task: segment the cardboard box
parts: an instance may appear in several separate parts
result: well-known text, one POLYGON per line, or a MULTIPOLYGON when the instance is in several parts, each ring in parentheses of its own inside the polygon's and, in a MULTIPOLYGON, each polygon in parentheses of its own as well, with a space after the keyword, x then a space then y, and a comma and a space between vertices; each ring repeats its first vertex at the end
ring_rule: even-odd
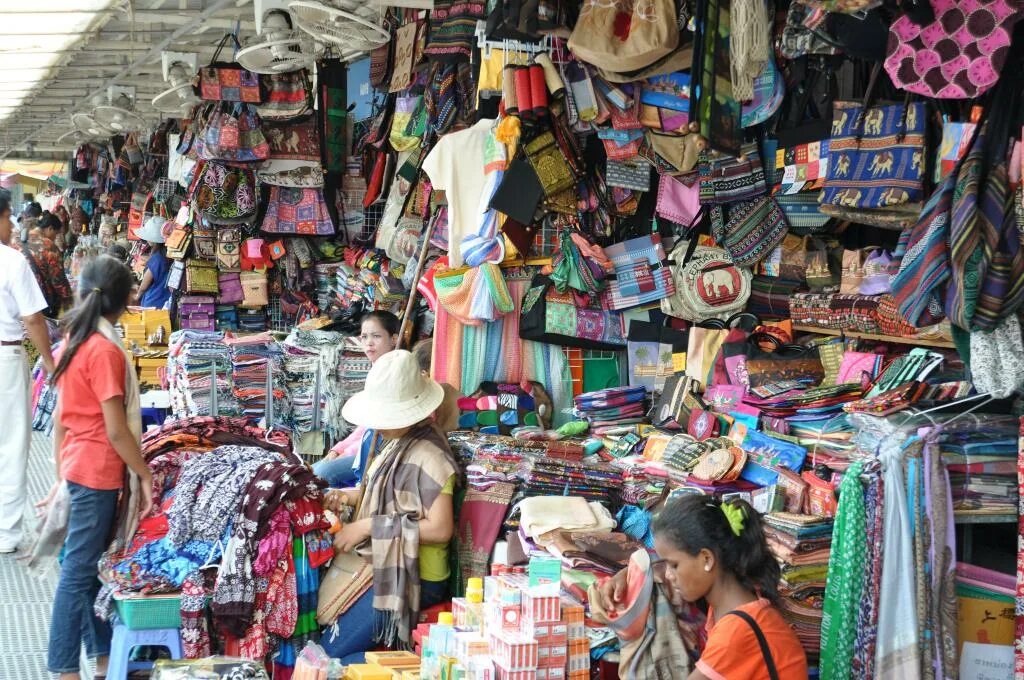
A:
POLYGON ((958 596, 958 640, 961 646, 966 642, 1000 645, 1013 645, 1015 620, 1013 599, 1008 598, 1004 601, 988 599, 958 596))
POLYGON ((559 667, 558 668, 553 667, 549 668, 539 668, 537 671, 537 676, 538 680, 566 680, 567 674, 565 668, 559 667))
POLYGON ((518 632, 521 628, 522 623, 521 616, 521 608, 519 604, 494 603, 488 603, 484 605, 485 609, 485 620, 488 631, 497 634, 501 632, 518 632))
POLYGON ((568 661, 568 654, 567 647, 565 643, 559 644, 551 644, 539 645, 538 652, 538 666, 546 668, 565 668, 568 661))
POLYGON ((552 623, 538 623, 531 621, 524 621, 521 629, 524 635, 528 637, 536 640, 541 644, 565 644, 568 640, 568 628, 566 624, 560 622, 552 623))
POLYGON ((353 664, 346 667, 345 674, 345 680, 391 680, 392 675, 391 670, 377 664, 367 663, 365 664, 353 664))
POLYGON ((491 653, 487 638, 474 631, 472 632, 458 632, 455 636, 455 656, 465 663, 468 659, 479 656, 487 656, 491 653))
POLYGON ((397 667, 404 666, 411 667, 420 666, 421 659, 411 652, 405 651, 370 651, 365 653, 365 659, 367 664, 375 664, 387 667, 397 667))
POLYGON ((491 637, 491 655, 496 664, 507 670, 536 669, 538 665, 538 650, 539 646, 537 642, 522 635, 510 633, 502 633, 496 636, 491 637))
POLYGON ((496 676, 498 680, 537 680, 537 669, 510 670, 504 669, 499 664, 496 668, 496 676))
POLYGON ((561 574, 562 564, 560 559, 548 556, 535 556, 530 559, 528 567, 528 574, 529 592, 534 595, 549 596, 558 596, 561 588, 561 574))

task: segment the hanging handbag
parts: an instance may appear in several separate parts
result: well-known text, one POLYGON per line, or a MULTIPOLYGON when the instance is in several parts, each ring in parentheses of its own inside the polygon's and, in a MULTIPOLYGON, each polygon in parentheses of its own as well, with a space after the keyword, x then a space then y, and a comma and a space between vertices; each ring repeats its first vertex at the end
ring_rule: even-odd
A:
POLYGON ((608 282, 607 290, 602 294, 602 300, 607 309, 622 310, 661 300, 675 293, 675 285, 672 278, 672 271, 662 263, 667 258, 658 233, 632 239, 606 248, 605 253, 615 268, 615 278, 608 282))
POLYGON ((235 104, 230 111, 222 110, 213 115, 203 134, 204 143, 201 157, 206 160, 240 163, 263 161, 270 157, 270 147, 261 128, 260 121, 253 106, 242 104, 235 104))
POLYGON ((137 192, 132 194, 128 218, 128 239, 134 241, 139 239, 137 232, 142 227, 145 220, 148 215, 152 214, 152 209, 154 202, 153 193, 148 193, 137 192))
POLYGON ((241 267, 241 255, 240 251, 241 239, 241 230, 237 228, 229 228, 220 229, 217 236, 216 267, 222 271, 239 271, 241 267))
POLYGON ((195 226, 193 232, 193 237, 194 253, 196 257, 208 260, 216 260, 217 230, 203 226, 195 226))
POLYGON ((724 226, 724 236, 722 244, 736 265, 742 267, 752 267, 765 258, 782 242, 788 231, 788 224, 784 215, 771 196, 761 196, 751 200, 733 203, 728 206, 728 219, 724 226))
POLYGON ((236 62, 219 61, 220 54, 229 40, 233 41, 236 49, 240 49, 241 45, 235 35, 227 34, 221 39, 210 63, 199 70, 198 83, 193 86, 195 94, 204 100, 256 104, 263 103, 265 95, 260 76, 243 68, 236 62))
POLYGON ((266 214, 260 228, 266 233, 317 236, 334 236, 335 230, 322 191, 316 188, 295 188, 272 186, 270 190, 266 214))
POLYGON ((680 241, 674 246, 669 258, 675 292, 661 301, 661 311, 667 315, 692 321, 703 321, 710 318, 724 319, 743 309, 750 295, 752 274, 748 269, 737 267, 726 251, 720 248, 697 245, 698 237, 693 234, 689 241, 680 241))
POLYGON ((919 24, 909 13, 899 17, 890 26, 885 68, 895 85, 902 89, 929 97, 943 99, 972 99, 978 97, 996 84, 1008 54, 1015 23, 1021 18, 1022 12, 1018 4, 1009 0, 990 0, 983 3, 970 0, 932 0, 933 20, 919 24))
POLYGON ((218 279, 219 294, 217 300, 218 304, 225 305, 236 305, 242 302, 244 298, 240 275, 238 272, 219 272, 218 279))
POLYGON ((539 274, 534 276, 529 289, 523 299, 519 332, 520 338, 571 347, 599 350, 622 350, 626 343, 621 313, 603 309, 595 296, 583 296, 572 292, 560 293, 556 290, 548 277, 539 274))
POLYGON ((677 48, 680 39, 675 3, 670 0, 656 0, 648 4, 632 1, 617 5, 583 4, 575 27, 568 40, 568 48, 579 59, 600 68, 619 73, 639 71, 667 56, 677 48))
POLYGON ((575 186, 576 179, 563 151, 552 132, 545 132, 524 145, 526 155, 540 182, 546 196, 550 198, 575 186))
POLYGON ((785 58, 793 60, 809 55, 834 55, 839 51, 838 47, 823 37, 817 27, 826 19, 824 12, 815 12, 805 4, 801 2, 791 2, 788 8, 784 27, 779 40, 779 51, 785 58))
POLYGON ((732 77, 732 64, 730 52, 731 34, 731 6, 728 1, 709 0, 699 4, 696 17, 697 33, 694 40, 693 74, 693 86, 690 90, 698 95, 691 98, 690 119, 711 149, 732 156, 740 155, 743 142, 743 131, 741 121, 742 105, 733 92, 732 77))
POLYGON ((706 152, 702 161, 698 164, 700 180, 700 201, 702 205, 721 205, 737 201, 747 201, 765 195, 767 191, 764 169, 761 163, 759 151, 756 144, 748 144, 743 147, 741 153, 736 157, 714 152, 706 152))
POLYGON ((266 90, 264 102, 257 107, 259 117, 265 121, 286 121, 306 116, 313 112, 311 87, 309 73, 305 68, 294 72, 263 75, 262 80, 266 90))
POLYGON ((268 285, 267 276, 265 271, 245 271, 240 273, 240 277, 243 299, 240 306, 249 309, 264 307, 269 304, 268 293, 268 285))
POLYGON ((180 291, 184 283, 185 269, 185 262, 178 260, 180 261, 173 261, 171 264, 167 280, 167 288, 172 291, 180 291))
POLYGON ((227 224, 243 222, 251 218, 256 212, 255 179, 251 169, 224 165, 217 162, 208 161, 200 164, 189 191, 194 207, 198 213, 212 223, 219 224, 227 224))
POLYGON ((839 292, 845 294, 858 294, 865 275, 865 257, 875 249, 867 248, 868 249, 844 250, 842 256, 842 271, 839 292))
POLYGON ((272 124, 264 126, 264 131, 268 145, 268 159, 283 161, 300 161, 312 164, 319 165, 321 156, 320 142, 315 119, 311 116, 300 120, 272 124))
POLYGON ((182 260, 187 256, 192 240, 192 229, 170 222, 173 226, 171 233, 165 238, 165 249, 168 257, 175 260, 182 260))
POLYGON ((829 141, 828 172, 820 202, 850 209, 898 209, 918 214, 923 198, 923 180, 925 172, 925 108, 923 103, 906 101, 902 104, 877 105, 872 102, 881 66, 877 65, 873 72, 863 104, 837 101, 834 105, 832 135, 829 141))
POLYGON ((187 261, 185 267, 185 291, 190 294, 210 294, 215 295, 219 292, 217 267, 213 263, 200 260, 193 259, 187 261))
POLYGON ((677 177, 667 174, 662 174, 659 179, 658 196, 655 209, 657 215, 661 217, 681 225, 690 225, 700 212, 699 189, 699 180, 694 174, 684 178, 677 177))

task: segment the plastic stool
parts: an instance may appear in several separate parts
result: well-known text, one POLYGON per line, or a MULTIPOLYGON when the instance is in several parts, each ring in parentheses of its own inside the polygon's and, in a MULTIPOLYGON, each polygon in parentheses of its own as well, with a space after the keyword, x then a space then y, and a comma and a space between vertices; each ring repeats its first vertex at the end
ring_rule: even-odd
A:
POLYGON ((158 428, 162 426, 167 416, 167 410, 162 408, 148 407, 140 409, 141 418, 142 422, 143 432, 147 431, 149 425, 154 425, 158 428))
POLYGON ((107 675, 108 680, 127 680, 128 673, 137 670, 149 670, 155 665, 151 662, 133 662, 129 661, 132 650, 137 647, 161 647, 168 650, 172 659, 183 659, 183 651, 179 628, 139 630, 132 630, 118 622, 114 626, 107 675))

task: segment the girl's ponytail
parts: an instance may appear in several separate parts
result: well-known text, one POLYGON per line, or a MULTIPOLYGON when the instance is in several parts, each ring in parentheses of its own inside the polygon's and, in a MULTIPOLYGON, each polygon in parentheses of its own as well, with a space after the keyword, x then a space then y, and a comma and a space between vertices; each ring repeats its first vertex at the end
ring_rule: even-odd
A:
POLYGON ((781 574, 780 568, 768 546, 760 514, 744 501, 736 500, 723 503, 711 497, 699 495, 688 495, 670 501, 653 520, 653 531, 688 554, 696 555, 705 548, 715 554, 722 568, 733 575, 742 586, 776 604, 778 600, 778 584, 781 574))
POLYGON ((59 362, 52 377, 54 384, 67 369, 82 344, 96 331, 100 318, 109 314, 122 312, 126 307, 134 284, 133 276, 126 265, 107 255, 101 255, 85 265, 80 277, 78 293, 78 304, 64 317, 63 324, 67 339, 59 362))

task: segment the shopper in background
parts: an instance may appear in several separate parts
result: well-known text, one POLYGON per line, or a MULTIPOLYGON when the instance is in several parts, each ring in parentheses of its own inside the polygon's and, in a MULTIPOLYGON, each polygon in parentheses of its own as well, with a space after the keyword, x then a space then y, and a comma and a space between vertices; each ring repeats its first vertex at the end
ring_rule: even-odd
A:
POLYGON ((25 504, 26 475, 31 433, 30 389, 29 370, 24 342, 26 332, 32 343, 39 348, 45 370, 52 375, 54 368, 45 318, 42 313, 47 303, 25 258, 17 251, 7 246, 13 231, 10 198, 0 196, 0 403, 3 407, 0 411, 0 554, 14 553, 20 541, 25 504))
MULTIPOLYGON (((653 522, 655 549, 666 567, 665 576, 671 587, 687 602, 706 601, 708 605, 707 642, 690 680, 758 680, 807 678, 806 656, 798 639, 776 607, 780 567, 769 549, 759 514, 743 501, 721 502, 709 496, 687 495, 668 502, 653 522)), ((606 613, 623 610, 627 589, 625 569, 604 583, 600 589, 601 603, 606 613)))
POLYGON ((73 292, 64 267, 64 255, 55 243, 61 231, 61 225, 59 219, 51 213, 45 212, 36 220, 26 220, 24 227, 28 229, 28 238, 26 242, 15 242, 28 262, 44 295, 48 306, 44 314, 51 318, 57 318, 73 302, 73 292))
MULTIPOLYGON (((312 466, 314 473, 326 481, 330 487, 339 488, 349 487, 358 482, 361 463, 367 459, 371 450, 378 444, 372 432, 362 427, 358 427, 346 438, 334 446, 323 459, 312 466)), ((388 311, 373 311, 362 319, 360 340, 372 366, 383 356, 396 348, 401 323, 397 316, 388 311)))
POLYGON ((149 513, 152 501, 152 476, 140 452, 141 425, 138 384, 113 325, 129 305, 134 279, 127 266, 108 256, 100 256, 85 265, 80 278, 78 304, 67 316, 65 347, 60 352, 53 378, 59 394, 54 420, 54 447, 58 471, 58 484, 66 482, 71 503, 61 571, 53 605, 47 663, 49 671, 65 679, 79 678, 79 663, 83 641, 91 658, 96 658, 97 674, 105 674, 111 639, 110 625, 93 614, 93 603, 99 589, 97 562, 108 545, 127 466, 139 476, 142 498, 141 517, 149 513))
POLYGON ((164 245, 165 239, 162 232, 162 218, 151 218, 136 232, 139 238, 146 241, 150 244, 151 250, 137 294, 137 305, 148 308, 163 309, 171 297, 171 291, 166 287, 170 271, 171 262, 166 253, 164 245))
POLYGON ((343 408, 344 419, 378 432, 386 444, 369 464, 362 491, 330 492, 325 504, 336 510, 343 505, 357 508, 354 521, 344 524, 335 537, 335 549, 340 552, 355 552, 374 565, 373 586, 341 616, 321 641, 328 653, 346 664, 358 662, 374 643, 389 645, 410 642, 419 611, 448 599, 448 544, 454 532, 453 494, 459 468, 445 437, 433 421, 433 415, 444 399, 444 389, 422 372, 415 357, 409 351, 397 350, 385 355, 369 372, 364 390, 350 398, 343 408))
MULTIPOLYGON (((445 392, 445 399, 434 415, 434 419, 438 426, 443 432, 448 433, 458 429, 459 412, 458 401, 461 396, 460 392, 454 387, 446 383, 440 383, 445 392)), ((432 359, 432 347, 433 341, 430 337, 417 342, 412 351, 416 357, 421 370, 425 375, 430 376, 432 359)))

